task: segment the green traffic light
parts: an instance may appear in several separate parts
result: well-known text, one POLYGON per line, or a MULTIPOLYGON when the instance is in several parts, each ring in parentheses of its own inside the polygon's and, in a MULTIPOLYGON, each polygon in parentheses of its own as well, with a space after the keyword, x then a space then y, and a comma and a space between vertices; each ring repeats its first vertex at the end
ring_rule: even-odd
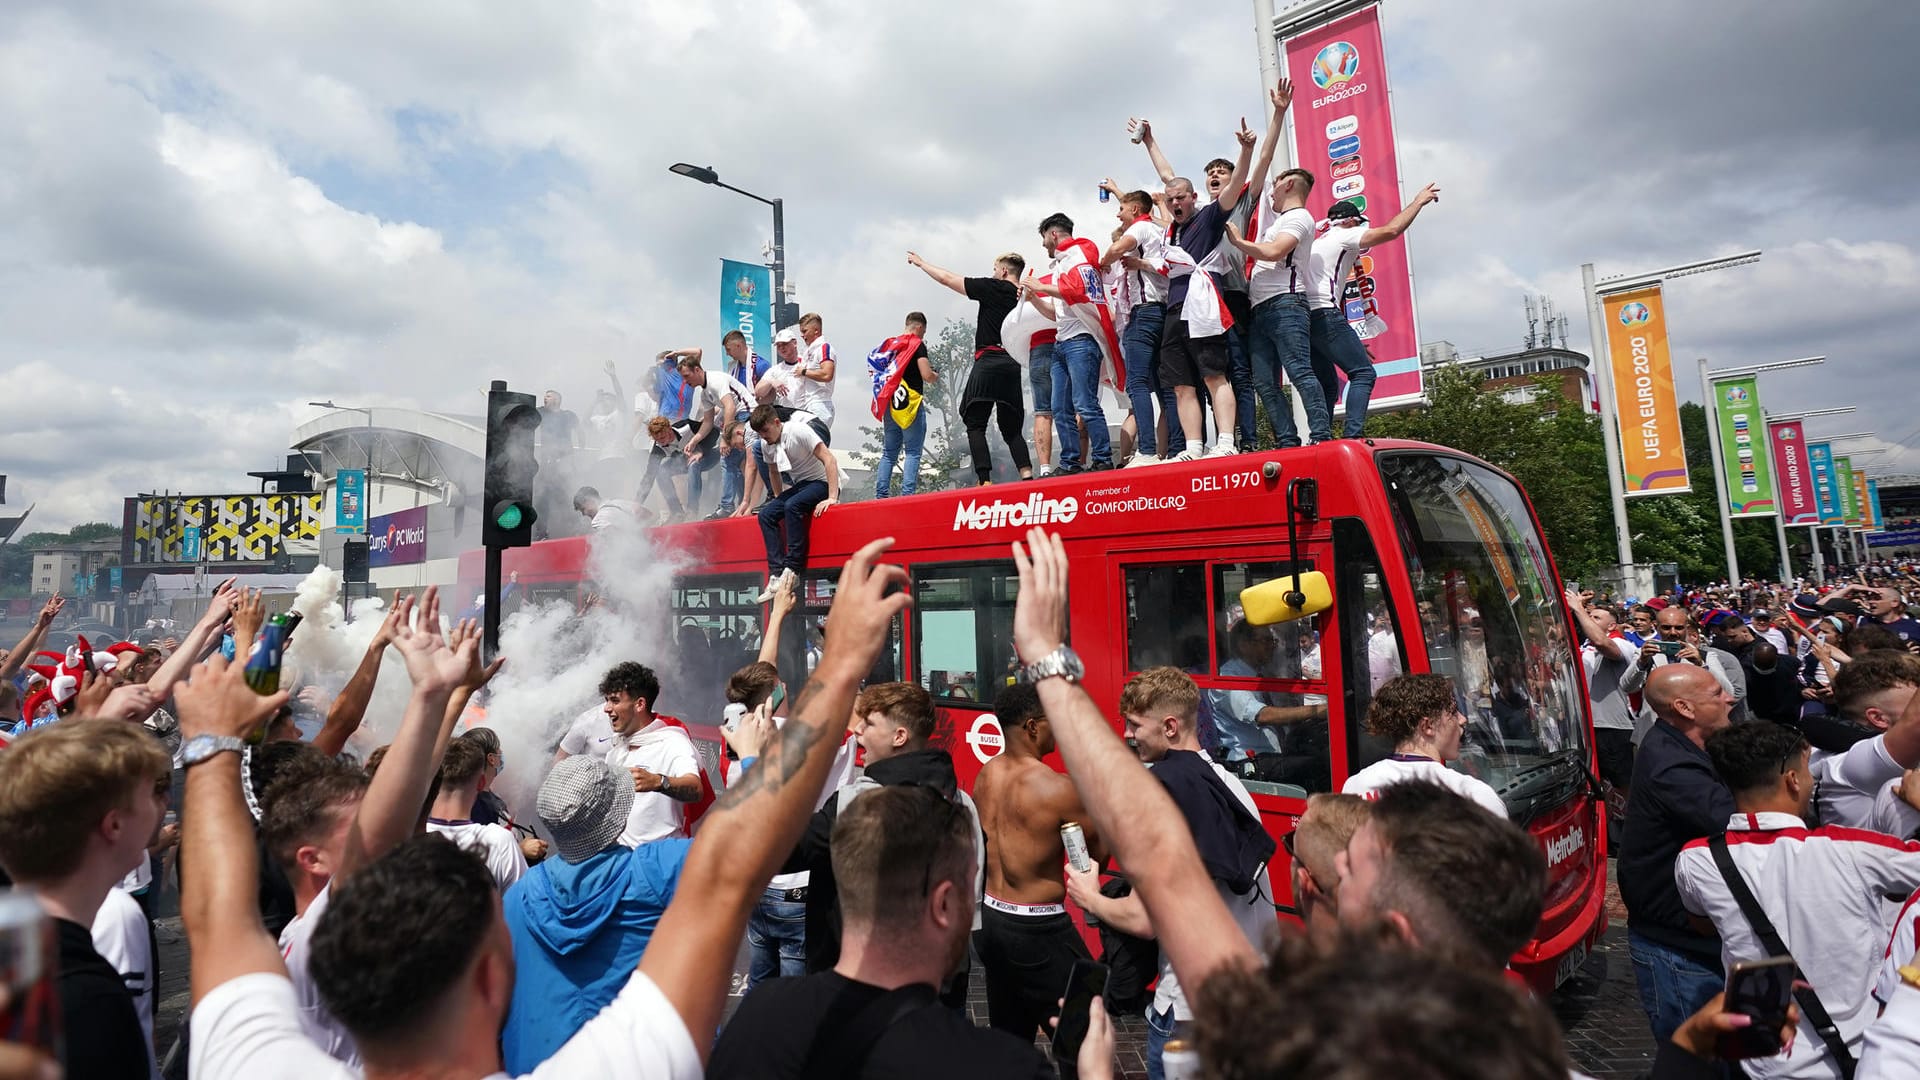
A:
POLYGON ((515 529, 521 525, 523 516, 520 506, 516 504, 509 504, 506 508, 499 512, 496 519, 497 525, 504 529, 515 529))

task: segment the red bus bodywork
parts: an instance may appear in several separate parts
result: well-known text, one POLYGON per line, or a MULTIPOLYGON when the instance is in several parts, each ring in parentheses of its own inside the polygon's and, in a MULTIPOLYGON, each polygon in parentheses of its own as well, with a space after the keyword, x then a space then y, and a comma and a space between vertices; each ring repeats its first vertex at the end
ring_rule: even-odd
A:
MULTIPOLYGON (((1318 446, 841 505, 813 521, 807 582, 813 591, 832 578, 849 553, 880 535, 896 538, 887 558, 909 568, 918 600, 896 632, 897 676, 933 689, 939 716, 935 741, 950 751, 962 784, 970 788, 981 765, 1000 750, 1000 731, 983 689, 1006 677, 991 618, 1012 606, 1010 544, 1036 522, 1062 534, 1071 560, 1070 638, 1086 666, 1085 687, 1119 727, 1115 703, 1142 639, 1180 622, 1196 625, 1204 602, 1207 663, 1190 667, 1204 690, 1324 691, 1329 711, 1327 751, 1331 790, 1383 749, 1366 756, 1355 704, 1368 696, 1364 626, 1342 607, 1390 613, 1403 672, 1431 671, 1435 632, 1422 618, 1436 605, 1474 611, 1470 601, 1415 599, 1404 511, 1397 519, 1380 461, 1396 454, 1459 469, 1465 463, 1512 486, 1520 520, 1489 521, 1477 510, 1473 527, 1515 537, 1512 553, 1536 546, 1543 577, 1531 589, 1551 639, 1579 640, 1560 599, 1562 586, 1524 495, 1507 475, 1446 448, 1404 442, 1340 440, 1318 446), (1221 586, 1256 568, 1288 561, 1285 485, 1298 476, 1317 480, 1318 513, 1297 525, 1301 558, 1334 579, 1334 609, 1310 621, 1318 631, 1319 679, 1252 679, 1216 674, 1227 656, 1224 625, 1231 611, 1221 586), (987 663, 976 663, 970 688, 935 670, 928 613, 937 607, 952 627, 971 616, 987 663), (1204 601, 1155 605, 1142 589, 1159 577, 1199 576, 1211 583, 1204 601), (932 592, 962 578, 977 592, 954 603, 934 603, 932 592), (1356 592, 1345 578, 1366 559, 1356 592)), ((1581 777, 1545 803, 1533 798, 1513 816, 1539 841, 1549 861, 1549 884, 1540 929, 1512 966, 1536 988, 1546 992, 1576 969, 1605 928, 1605 816, 1591 777, 1592 734, 1577 650, 1565 671, 1534 673, 1534 699, 1549 676, 1578 685, 1568 726, 1578 741, 1562 751, 1581 777)), ((756 520, 745 517, 652 529, 653 551, 683 567, 675 581, 725 580, 757 592, 766 575, 764 544, 756 520)), ((505 552, 504 566, 530 594, 583 591, 588 541, 570 537, 505 552)), ((1304 794, 1248 783, 1269 830, 1277 838, 1290 831, 1305 807, 1304 794)), ((1272 882, 1282 913, 1292 913, 1291 879, 1284 847, 1275 853, 1272 882)), ((718 742, 663 678, 662 709, 686 719, 696 735, 718 742)), ((460 557, 463 599, 479 593, 484 554, 475 550, 460 557)), ((1509 602, 1516 591, 1515 558, 1501 560, 1509 602)), ((698 619, 701 609, 688 608, 674 615, 698 619)))

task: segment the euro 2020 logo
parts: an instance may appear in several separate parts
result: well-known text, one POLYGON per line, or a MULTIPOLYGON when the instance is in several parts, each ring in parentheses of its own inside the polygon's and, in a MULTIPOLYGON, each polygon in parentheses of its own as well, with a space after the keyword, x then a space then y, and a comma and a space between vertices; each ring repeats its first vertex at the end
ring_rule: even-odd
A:
POLYGON ((1648 306, 1643 303, 1635 301, 1624 305, 1619 312, 1619 320, 1625 326, 1631 327, 1646 324, 1651 318, 1651 312, 1648 306))
POLYGON ((756 294, 757 286, 752 277, 743 274, 736 278, 735 292, 737 301, 744 304, 753 302, 756 294))
POLYGON ((1360 63, 1359 52, 1350 42, 1337 41, 1327 45, 1316 54, 1310 71, 1315 85, 1322 90, 1348 82, 1358 74, 1360 63))
POLYGON ((1725 388, 1724 392, 1726 400, 1729 404, 1742 404, 1746 402, 1749 395, 1747 389, 1742 385, 1733 385, 1725 388))

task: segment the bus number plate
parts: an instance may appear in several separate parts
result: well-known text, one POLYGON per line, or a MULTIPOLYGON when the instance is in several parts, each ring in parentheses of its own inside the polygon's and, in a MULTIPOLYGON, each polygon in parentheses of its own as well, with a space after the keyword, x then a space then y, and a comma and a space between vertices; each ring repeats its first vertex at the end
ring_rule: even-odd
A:
POLYGON ((1197 493, 1213 491, 1240 490, 1264 486, 1264 477, 1259 469, 1249 469, 1192 478, 1192 492, 1197 493))
POLYGON ((1578 943, 1563 956, 1557 966, 1553 984, 1556 988, 1561 985, 1583 966, 1589 951, 1587 943, 1583 941, 1578 943))

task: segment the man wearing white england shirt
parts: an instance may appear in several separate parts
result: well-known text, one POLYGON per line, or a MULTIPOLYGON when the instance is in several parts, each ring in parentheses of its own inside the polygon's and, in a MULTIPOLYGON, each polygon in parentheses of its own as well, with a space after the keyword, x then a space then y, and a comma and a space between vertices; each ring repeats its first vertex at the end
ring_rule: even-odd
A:
POLYGON ((1250 345, 1253 384, 1266 405, 1279 447, 1299 446, 1300 442, 1293 414, 1280 393, 1282 370, 1303 403, 1312 444, 1331 440, 1331 409, 1312 367, 1310 304, 1311 278, 1308 270, 1315 223, 1304 202, 1314 183, 1312 174, 1302 169, 1288 169, 1275 180, 1269 196, 1275 213, 1257 243, 1243 237, 1230 221, 1225 228, 1226 241, 1254 261, 1248 289, 1252 325, 1250 345))
POLYGON ((655 716, 651 708, 660 691, 658 679, 649 667, 628 660, 616 665, 601 679, 600 688, 614 741, 607 760, 616 767, 626 768, 633 776, 636 795, 619 842, 629 847, 671 836, 684 835, 684 804, 699 800, 702 792, 698 763, 690 737, 683 729, 655 716))
POLYGON ((1429 184, 1385 226, 1373 228, 1355 203, 1345 199, 1329 207, 1326 229, 1312 244, 1309 268, 1314 287, 1310 296, 1311 344, 1314 368, 1330 407, 1340 399, 1336 368, 1347 375, 1348 385, 1343 438, 1360 438, 1376 375, 1374 365, 1346 316, 1344 301, 1345 284, 1360 256, 1369 249, 1402 236, 1425 205, 1439 199, 1438 185, 1429 184))
MULTIPOLYGON (((614 1001, 529 1076, 550 1080, 585 1076, 687 1080, 698 1077, 724 1010, 733 959, 753 898, 797 839, 832 758, 829 729, 843 728, 859 681, 874 663, 891 622, 907 604, 904 569, 874 562, 892 541, 881 539, 856 552, 842 572, 831 616, 835 636, 783 736, 764 752, 761 767, 713 806, 639 966, 614 1001)), ((502 1077, 499 1036, 514 980, 513 946, 484 866, 441 837, 409 838, 342 888, 315 936, 315 972, 323 995, 357 1039, 371 1080, 434 1075, 453 1080, 502 1077)), ((183 911, 193 961, 192 1074, 197 1080, 348 1080, 361 1074, 325 1056, 301 1035, 285 968, 258 918, 251 824, 240 790, 242 735, 264 723, 288 696, 253 694, 240 669, 215 656, 176 692, 183 732, 189 737, 183 911)), ((438 598, 430 591, 420 630, 404 622, 395 640, 415 681, 409 716, 438 715, 477 651, 477 640, 450 650, 438 635, 438 598)), ((397 769, 417 815, 434 763, 430 738, 397 740, 378 779, 397 769)))
POLYGON ((499 824, 482 824, 471 820, 471 811, 485 782, 487 753, 477 744, 465 739, 450 740, 440 771, 440 786, 429 813, 427 832, 445 836, 463 849, 481 857, 488 867, 497 887, 504 892, 527 872, 527 861, 517 841, 509 830, 499 824))

